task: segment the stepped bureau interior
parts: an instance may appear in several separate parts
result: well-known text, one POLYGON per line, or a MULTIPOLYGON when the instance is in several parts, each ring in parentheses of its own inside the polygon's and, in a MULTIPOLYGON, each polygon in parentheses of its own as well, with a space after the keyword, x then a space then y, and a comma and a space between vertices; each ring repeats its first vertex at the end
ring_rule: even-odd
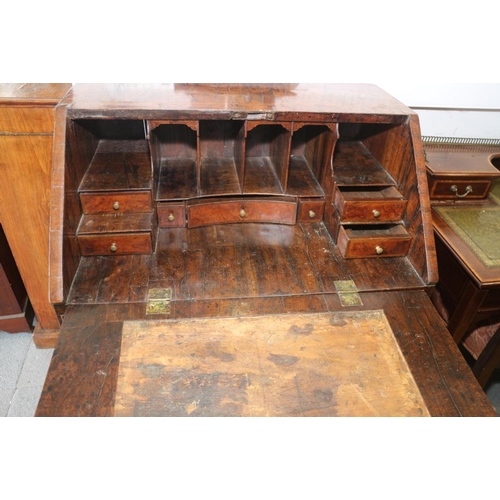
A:
MULTIPOLYGON (((355 312, 360 320, 382 310, 400 353, 424 401, 423 415, 494 414, 428 298, 438 278, 425 167, 417 114, 372 85, 189 85, 76 85, 57 108, 52 183, 51 216, 50 296, 64 320, 37 414, 114 415, 116 399, 124 407, 131 407, 117 391, 117 381, 123 379, 122 325, 141 321, 141 328, 205 318, 209 326, 209 318, 269 318, 269 325, 292 314, 330 314, 332 324, 341 321, 339 315, 355 312)), ((207 391, 230 389, 210 372, 210 383, 195 376, 198 404, 185 406, 186 414, 212 415, 293 414, 342 414, 338 405, 311 406, 306 410, 250 409, 248 388, 239 382, 245 404, 227 405, 207 397, 207 391)), ((268 358, 294 364, 306 355, 298 349, 290 356, 268 358)), ((323 392, 308 381, 310 391, 321 400, 323 392)), ((178 414, 167 408, 154 414, 178 414)), ((205 342, 202 320, 199 343, 205 342)), ((188 378, 200 367, 190 367, 188 378)), ((306 375, 297 370, 295 381, 306 375)))

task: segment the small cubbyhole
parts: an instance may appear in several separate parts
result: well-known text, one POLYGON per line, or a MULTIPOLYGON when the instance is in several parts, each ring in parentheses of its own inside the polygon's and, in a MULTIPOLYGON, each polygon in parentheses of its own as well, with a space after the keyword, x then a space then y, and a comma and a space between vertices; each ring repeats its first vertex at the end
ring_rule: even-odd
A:
POLYGON ((74 160, 83 177, 79 187, 79 192, 90 192, 151 189, 151 170, 148 145, 145 137, 144 124, 143 120, 105 120, 87 119, 72 121, 69 127, 78 152, 75 156, 79 160, 74 160))
POLYGON ((325 196, 321 184, 325 171, 332 157, 337 135, 326 126, 318 125, 305 125, 294 131, 292 138, 287 194, 298 196, 312 197, 317 196, 325 196))
POLYGON ((198 188, 197 175, 197 122, 191 123, 160 124, 150 132, 151 150, 155 175, 156 193, 155 197, 157 201, 186 199, 196 196, 198 188))
POLYGON ((244 161, 244 122, 236 120, 205 120, 199 122, 200 146, 200 196, 215 196, 235 194, 240 194, 243 175, 244 161))
POLYGON ((247 131, 245 161, 244 194, 283 194, 287 181, 291 134, 287 129, 280 124, 256 124, 249 122, 247 126, 247 131))

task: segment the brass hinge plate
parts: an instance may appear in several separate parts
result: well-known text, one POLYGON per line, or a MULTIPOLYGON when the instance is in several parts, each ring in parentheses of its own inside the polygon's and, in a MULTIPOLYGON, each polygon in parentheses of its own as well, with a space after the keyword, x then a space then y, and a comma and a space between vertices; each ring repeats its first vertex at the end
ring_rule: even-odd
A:
POLYGON ((334 281, 334 285, 338 295, 340 302, 343 307, 356 306, 364 305, 363 304, 357 288, 353 280, 344 280, 342 281, 334 281))
POLYGON ((146 315, 161 314, 170 314, 170 305, 172 298, 172 288, 151 288, 148 293, 148 299, 146 309, 146 315))

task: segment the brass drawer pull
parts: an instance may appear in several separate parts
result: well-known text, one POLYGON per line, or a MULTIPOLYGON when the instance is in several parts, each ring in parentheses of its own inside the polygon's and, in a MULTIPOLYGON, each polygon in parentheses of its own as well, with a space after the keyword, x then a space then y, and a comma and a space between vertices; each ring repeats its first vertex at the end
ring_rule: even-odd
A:
POLYGON ((380 215, 380 211, 376 210, 373 210, 372 213, 375 219, 376 217, 376 219, 379 218, 381 214, 380 215))
POLYGON ((308 214, 310 216, 308 217, 312 219, 316 217, 316 213, 312 210, 310 210, 308 214))
POLYGON ((115 252, 117 251, 117 247, 116 243, 113 242, 110 247, 110 251, 114 253, 115 252))
POLYGON ((243 209, 242 209, 239 214, 239 215, 241 218, 245 218, 247 215, 246 211, 243 209))
POLYGON ((167 218, 169 222, 173 222, 175 218, 173 214, 169 214, 167 218))
POLYGON ((113 209, 115 210, 119 210, 120 206, 119 202, 117 201, 116 200, 113 204, 113 209))
POLYGON ((456 197, 463 198, 465 198, 468 194, 472 193, 473 189, 471 185, 466 186, 465 191, 463 194, 458 194, 458 189, 457 185, 452 185, 450 189, 451 189, 451 191, 455 193, 456 197))
POLYGON ((375 248, 375 251, 377 255, 381 255, 384 251, 383 248, 377 245, 375 248))

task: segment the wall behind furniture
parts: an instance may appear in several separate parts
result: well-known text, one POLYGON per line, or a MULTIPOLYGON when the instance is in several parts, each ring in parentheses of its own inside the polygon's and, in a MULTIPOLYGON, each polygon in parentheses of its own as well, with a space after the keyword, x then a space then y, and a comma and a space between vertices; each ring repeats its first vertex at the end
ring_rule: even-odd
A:
POLYGON ((399 100, 416 111, 420 119, 422 135, 427 136, 492 139, 500 140, 500 83, 397 83, 378 83, 378 85, 399 100))

